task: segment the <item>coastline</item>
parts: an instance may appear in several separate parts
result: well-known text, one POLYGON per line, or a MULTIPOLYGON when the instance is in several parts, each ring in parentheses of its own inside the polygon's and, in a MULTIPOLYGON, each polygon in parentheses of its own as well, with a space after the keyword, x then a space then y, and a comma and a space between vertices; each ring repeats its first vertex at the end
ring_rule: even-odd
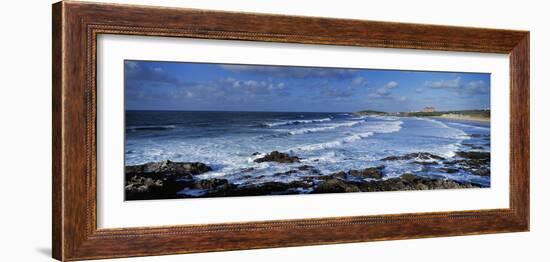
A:
POLYGON ((272 174, 273 177, 287 177, 292 174, 301 173, 300 177, 291 181, 262 181, 261 176, 253 177, 254 168, 242 170, 242 176, 252 180, 252 183, 235 183, 225 178, 204 178, 199 175, 212 171, 212 167, 204 163, 196 162, 173 162, 169 160, 125 167, 125 200, 139 200, 164 199, 250 196, 306 194, 360 192, 424 190, 478 188, 483 188, 491 186, 475 183, 450 179, 444 176, 425 176, 424 173, 430 170, 446 174, 465 172, 481 177, 490 177, 490 153, 481 151, 456 151, 456 157, 447 158, 426 152, 418 152, 401 155, 391 155, 380 160, 385 164, 329 173, 322 173, 314 166, 301 164, 301 157, 275 151, 268 154, 253 155, 256 163, 270 162, 282 165, 288 165, 289 170, 285 172, 272 174), (414 163, 422 167, 420 172, 404 172, 400 176, 392 177, 387 176, 386 164, 394 161, 414 163))
POLYGON ((490 123, 491 118, 482 117, 478 117, 463 115, 449 114, 445 114, 443 115, 429 117, 432 118, 445 119, 454 120, 473 121, 477 122, 490 123))

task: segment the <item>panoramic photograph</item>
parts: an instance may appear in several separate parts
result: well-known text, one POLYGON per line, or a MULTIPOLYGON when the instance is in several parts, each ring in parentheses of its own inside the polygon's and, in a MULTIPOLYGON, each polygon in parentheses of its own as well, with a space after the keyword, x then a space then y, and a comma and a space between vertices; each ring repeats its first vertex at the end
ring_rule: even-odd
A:
POLYGON ((142 200, 337 193, 491 188, 490 162, 490 73, 448 72, 258 65, 176 62, 126 60, 124 64, 125 120, 124 180, 125 200, 142 200))

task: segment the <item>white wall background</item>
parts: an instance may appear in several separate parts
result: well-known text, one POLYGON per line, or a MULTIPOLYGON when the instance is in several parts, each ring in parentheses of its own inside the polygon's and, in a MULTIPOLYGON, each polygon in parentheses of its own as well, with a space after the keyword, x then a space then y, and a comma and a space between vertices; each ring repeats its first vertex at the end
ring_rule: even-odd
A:
MULTIPOLYGON (((550 67, 550 31, 545 1, 472 1, 468 0, 454 1, 396 0, 372 1, 266 0, 262 1, 242 0, 223 1, 207 0, 198 1, 172 0, 153 1, 141 0, 102 0, 108 2, 146 4, 240 11, 410 22, 531 30, 531 36, 531 211, 531 233, 522 233, 425 239, 292 248, 286 248, 127 259, 122 261, 241 261, 292 261, 296 259, 308 261, 332 261, 357 260, 384 261, 548 261, 550 256, 545 249, 550 241, 550 213, 548 209, 550 177, 545 165, 548 160, 549 136, 550 132, 548 119, 550 92, 546 84, 547 71, 550 67)), ((0 52, 0 216, 0 261, 48 261, 51 254, 51 141, 51 1, 21 1, 5 1, 0 12, 0 24, 2 36, 0 52)))

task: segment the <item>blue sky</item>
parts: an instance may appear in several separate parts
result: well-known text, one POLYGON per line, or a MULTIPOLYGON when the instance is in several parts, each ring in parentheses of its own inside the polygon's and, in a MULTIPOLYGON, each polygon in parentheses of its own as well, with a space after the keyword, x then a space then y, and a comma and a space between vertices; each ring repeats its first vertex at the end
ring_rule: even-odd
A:
POLYGON ((226 111, 269 111, 292 112, 351 112, 369 109, 389 112, 416 111, 428 106, 441 110, 481 109, 490 107, 490 74, 450 72, 436 72, 389 70, 355 69, 312 67, 272 66, 139 61, 127 60, 124 65, 125 75, 125 106, 127 110, 203 110, 226 111))

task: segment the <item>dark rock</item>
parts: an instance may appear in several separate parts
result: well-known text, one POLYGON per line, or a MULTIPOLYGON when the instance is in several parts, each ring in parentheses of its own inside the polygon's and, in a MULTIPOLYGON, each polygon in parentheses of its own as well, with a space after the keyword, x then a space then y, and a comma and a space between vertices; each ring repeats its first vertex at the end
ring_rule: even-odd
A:
POLYGON ((432 165, 436 165, 439 163, 435 161, 413 161, 412 163, 426 166, 432 165))
POLYGON ((401 175, 401 177, 384 180, 378 180, 365 182, 358 185, 362 192, 387 191, 421 190, 446 189, 469 188, 481 187, 470 183, 460 183, 455 181, 444 179, 439 179, 423 177, 408 173, 401 175))
POLYGON ((450 168, 444 167, 443 168, 439 168, 437 169, 438 171, 451 174, 451 173, 455 173, 459 172, 459 169, 454 168, 450 168))
POLYGON ((292 181, 288 183, 278 182, 267 182, 260 184, 251 184, 239 186, 234 184, 228 183, 220 185, 214 189, 207 192, 200 197, 209 197, 232 196, 252 196, 271 195, 275 195, 296 194, 302 192, 297 189, 305 189, 310 188, 314 185, 312 181, 300 180, 292 181))
POLYGON ((185 162, 174 162, 167 160, 160 162, 153 162, 140 165, 126 166, 125 171, 125 196, 126 200, 162 199, 176 198, 178 191, 186 187, 193 186, 193 181, 194 175, 201 174, 212 170, 209 166, 198 162, 191 163, 185 162))
POLYGON ((289 183, 277 182, 266 182, 261 184, 255 185, 247 185, 239 187, 233 188, 232 192, 227 192, 227 194, 235 196, 253 196, 264 195, 283 194, 286 190, 290 188, 289 183))
POLYGON ((411 159, 420 160, 442 160, 446 159, 442 157, 437 155, 426 152, 419 152, 415 153, 411 153, 400 156, 391 156, 381 159, 383 161, 387 161, 406 160, 413 160, 411 159))
POLYGON ((328 180, 323 182, 318 185, 313 191, 313 193, 332 193, 353 192, 360 192, 360 190, 357 186, 343 181, 338 179, 330 179, 328 180))
POLYGON ((253 167, 247 167, 249 168, 244 168, 239 171, 242 173, 247 173, 255 170, 255 168, 253 167))
POLYGON ((309 165, 304 165, 300 166, 296 169, 304 171, 306 170, 310 170, 314 169, 314 167, 309 165))
POLYGON ((483 168, 479 169, 468 169, 468 171, 474 175, 483 176, 490 176, 490 170, 486 168, 483 168))
POLYGON ((462 169, 474 175, 485 176, 490 176, 490 159, 463 159, 459 160, 447 161, 443 163, 449 166, 453 166, 457 168, 462 169))
POLYGON ((289 189, 296 188, 303 188, 301 189, 309 188, 313 186, 313 182, 312 181, 302 180, 298 180, 294 181, 290 181, 292 182, 288 183, 289 187, 289 189))
POLYGON ((169 160, 159 162, 152 162, 140 165, 126 166, 125 171, 126 174, 136 175, 147 174, 151 174, 178 175, 195 175, 204 173, 212 170, 212 168, 203 163, 197 162, 173 162, 169 160))
POLYGON ((458 165, 464 167, 477 168, 485 166, 489 164, 490 163, 490 159, 458 159, 456 160, 446 161, 442 164, 449 165, 458 165))
POLYGON ((291 163, 300 162, 300 159, 296 156, 290 156, 289 154, 283 153, 276 151, 274 151, 269 154, 263 157, 254 160, 254 162, 260 163, 263 162, 270 162, 287 163, 291 163))
POLYGON ((404 173, 406 174, 402 174, 400 178, 405 181, 413 181, 418 178, 419 178, 419 177, 413 174, 409 173, 404 173))
POLYGON ((228 181, 227 179, 209 178, 211 179, 206 179, 200 180, 195 183, 195 188, 200 189, 211 189, 216 188, 220 186, 228 183, 228 181))
POLYGON ((475 150, 479 150, 483 149, 483 146, 481 146, 469 143, 465 143, 461 144, 475 150))
POLYGON ((344 172, 342 171, 340 172, 327 175, 320 175, 306 176, 302 177, 303 180, 312 181, 320 181, 318 180, 324 181, 336 178, 346 179, 347 174, 344 172))
POLYGON ((149 177, 145 177, 136 175, 126 180, 125 187, 125 200, 138 200, 161 199, 168 199, 177 197, 176 192, 184 188, 185 186, 189 186, 189 182, 184 180, 177 180, 173 177, 163 177, 156 179, 149 177))
POLYGON ((448 166, 452 166, 457 168, 462 169, 474 175, 483 176, 490 176, 490 152, 475 151, 463 152, 465 151, 456 152, 456 156, 463 159, 456 159, 449 161, 445 161, 444 164, 448 166))
POLYGON ((327 179, 324 180, 326 180, 334 178, 337 178, 346 179, 348 175, 346 172, 342 171, 339 172, 330 174, 331 175, 326 176, 327 179))
POLYGON ((382 170, 386 167, 382 165, 381 166, 375 167, 366 168, 362 170, 350 170, 348 173, 349 175, 362 178, 366 178, 379 179, 383 177, 382 170))
POLYGON ((459 152, 455 152, 456 156, 464 158, 473 159, 490 159, 490 152, 472 151, 457 151, 459 152))
POLYGON ((258 152, 254 152, 252 155, 252 156, 256 156, 262 154, 258 152))
POLYGON ((294 174, 300 172, 297 170, 293 169, 285 172, 281 172, 273 174, 273 176, 280 176, 294 174))

